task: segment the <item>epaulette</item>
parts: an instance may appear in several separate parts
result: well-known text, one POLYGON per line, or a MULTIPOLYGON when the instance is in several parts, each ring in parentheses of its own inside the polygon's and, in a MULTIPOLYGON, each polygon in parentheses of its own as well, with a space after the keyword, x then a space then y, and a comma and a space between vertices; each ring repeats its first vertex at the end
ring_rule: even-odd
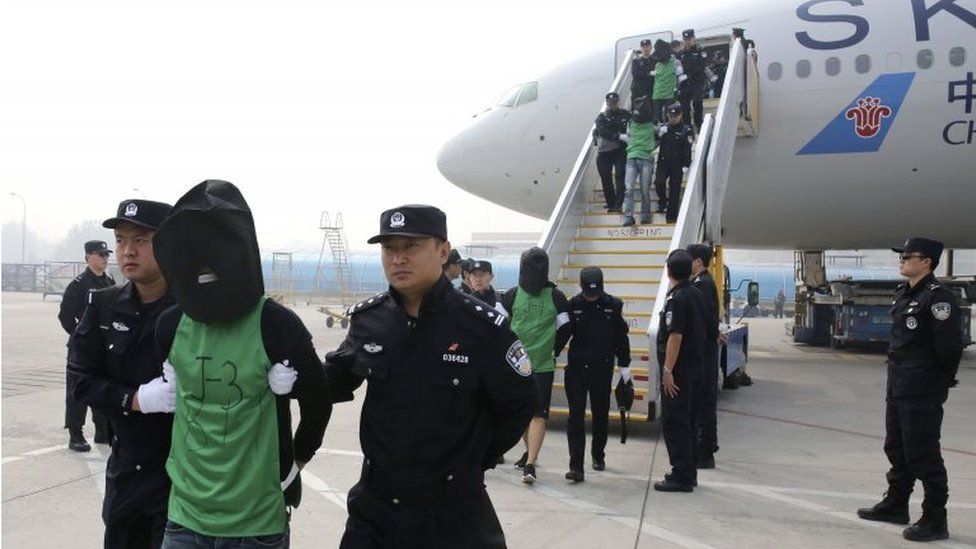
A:
POLYGON ((347 315, 352 315, 373 307, 381 303, 389 296, 389 292, 383 292, 349 307, 346 312, 347 315))
POLYGON ((469 298, 464 298, 462 301, 462 309, 470 313, 474 316, 486 322, 492 323, 497 326, 503 326, 508 319, 497 310, 480 301, 475 301, 469 298))
POLYGON ((102 296, 106 295, 113 294, 110 299, 114 299, 121 287, 117 286, 110 286, 105 288, 93 289, 88 292, 87 304, 94 304, 101 303, 102 299, 102 296))
POLYGON ((938 283, 932 283, 927 287, 931 290, 934 290, 940 288, 942 284, 938 283))

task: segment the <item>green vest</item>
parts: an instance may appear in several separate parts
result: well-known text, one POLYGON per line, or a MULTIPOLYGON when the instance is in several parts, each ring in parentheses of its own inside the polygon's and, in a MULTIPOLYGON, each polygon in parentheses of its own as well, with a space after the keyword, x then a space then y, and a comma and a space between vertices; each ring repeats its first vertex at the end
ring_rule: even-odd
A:
POLYGON ((654 156, 653 151, 656 145, 656 135, 657 129, 653 123, 640 123, 631 121, 629 125, 630 142, 627 147, 627 159, 638 159, 653 160, 654 156))
POLYGON ((511 328, 522 343, 530 359, 534 372, 539 373, 552 372, 555 368, 554 347, 556 335, 556 318, 558 313, 553 302, 552 287, 546 287, 536 297, 520 288, 515 293, 511 322, 511 328))
POLYGON ((286 521, 284 497, 280 486, 276 399, 269 386, 267 377, 271 364, 262 342, 261 316, 266 298, 262 297, 248 314, 231 322, 203 324, 183 314, 168 357, 177 375, 178 385, 171 451, 166 466, 172 485, 168 509, 168 519, 199 533, 216 537, 244 537, 279 534, 285 531, 286 521))
POLYGON ((659 62, 655 67, 655 77, 652 100, 670 100, 674 99, 677 82, 675 58, 672 56, 665 62, 659 62))

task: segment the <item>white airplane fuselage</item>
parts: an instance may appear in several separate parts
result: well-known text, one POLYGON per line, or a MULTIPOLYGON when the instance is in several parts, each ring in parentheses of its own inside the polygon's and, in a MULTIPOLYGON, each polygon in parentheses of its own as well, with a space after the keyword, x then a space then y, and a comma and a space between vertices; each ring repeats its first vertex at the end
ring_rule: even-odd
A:
MULTIPOLYGON (((723 215, 723 244, 737 247, 811 249, 881 248, 903 241, 907 234, 935 237, 956 248, 976 248, 976 4, 976 0, 813 0, 744 2, 705 16, 667 22, 651 32, 668 32, 677 37, 684 28, 695 28, 699 37, 728 35, 733 27, 742 27, 756 44, 760 77, 760 131, 758 136, 737 139, 723 215), (778 62, 782 76, 774 77, 778 62)), ((493 202, 539 218, 549 218, 615 74, 618 54, 610 43, 605 49, 556 69, 538 79, 538 98, 522 105, 491 107, 443 147, 437 164, 446 178, 460 187, 493 202)))

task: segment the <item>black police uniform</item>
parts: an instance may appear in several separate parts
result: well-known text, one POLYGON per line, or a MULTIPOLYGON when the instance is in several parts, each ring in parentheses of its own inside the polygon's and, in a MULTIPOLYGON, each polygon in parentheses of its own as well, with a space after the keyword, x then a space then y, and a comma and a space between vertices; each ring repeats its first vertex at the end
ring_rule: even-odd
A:
POLYGON ((631 116, 629 111, 619 108, 617 109, 608 109, 598 115, 595 121, 594 138, 598 138, 597 143, 599 150, 597 157, 597 167, 605 197, 605 202, 607 209, 619 210, 623 204, 625 189, 626 150, 628 145, 620 140, 620 135, 626 133, 631 116))
MULTIPOLYGON (((58 318, 62 328, 71 336, 80 321, 88 302, 88 295, 90 291, 106 288, 116 285, 114 279, 105 273, 100 276, 96 275, 87 267, 81 274, 71 281, 65 289, 60 308, 58 318)), ((69 429, 73 437, 80 434, 85 421, 87 406, 74 400, 66 386, 65 417, 65 428, 69 429)), ((92 418, 95 428, 95 443, 111 443, 111 429, 105 416, 102 412, 93 409, 92 418)), ((109 252, 106 242, 94 241, 86 244, 86 253, 109 252), (87 250, 92 242, 98 245, 93 247, 92 251, 87 250)))
MULTIPOLYGON (((366 380, 367 388, 361 414, 360 440, 364 456, 361 480, 348 493, 349 516, 341 548, 456 548, 481 547, 487 535, 484 524, 493 522, 496 537, 503 538, 484 488, 484 471, 520 439, 536 407, 536 392, 526 352, 509 328, 504 316, 454 289, 444 276, 424 296, 417 319, 407 315, 398 292, 393 288, 350 308, 350 330, 338 350, 326 355, 326 385, 333 403, 352 399, 352 391, 366 380)), ((446 235, 446 222, 441 211, 428 207, 414 206, 390 210, 382 215, 380 240, 384 235, 446 235)))
MULTIPOLYGON (((619 298, 605 293, 601 289, 597 301, 588 301, 581 292, 569 300, 570 331, 565 335, 572 338, 564 380, 570 413, 567 428, 571 471, 583 471, 583 464, 585 445, 585 415, 588 394, 592 419, 592 432, 591 455, 594 463, 602 463, 605 459, 611 388, 615 357, 618 368, 627 368, 630 364, 629 327, 622 314, 623 303, 619 298)), ((557 347, 562 348, 565 342, 558 342, 557 347)))
POLYGON ((703 376, 700 393, 696 401, 696 416, 698 425, 697 438, 698 456, 701 458, 710 456, 718 450, 717 437, 717 403, 718 355, 719 315, 717 286, 707 270, 692 278, 692 283, 701 293, 705 307, 705 330, 703 376))
POLYGON ((663 368, 665 361, 667 341, 670 333, 678 333, 683 335, 678 357, 673 369, 673 378, 680 391, 672 398, 661 391, 662 419, 662 429, 672 468, 672 479, 678 483, 689 484, 697 479, 696 421, 694 416, 695 406, 694 399, 701 381, 704 367, 704 342, 706 331, 704 316, 705 307, 701 293, 688 281, 681 281, 668 291, 665 305, 660 315, 657 339, 657 356, 663 380, 663 368))
POLYGON ((948 480, 939 445, 944 403, 948 395, 948 390, 956 375, 963 347, 960 314, 957 296, 930 274, 913 287, 906 282, 898 287, 891 310, 893 318, 892 335, 889 352, 886 409, 886 435, 884 450, 892 466, 887 475, 890 496, 907 501, 917 478, 922 482, 925 494, 922 511, 944 514, 948 493, 948 480))
MULTIPOLYGON (((483 290, 466 292, 485 303, 493 308, 500 309, 501 294, 491 286, 483 290)), ((469 272, 476 270, 483 270, 489 273, 493 273, 493 267, 490 262, 482 260, 478 260, 470 262, 469 272)))
POLYGON ((633 106, 638 99, 645 98, 649 101, 652 96, 654 81, 654 76, 653 72, 656 66, 656 60, 651 56, 645 57, 639 53, 631 61, 631 68, 630 66, 632 80, 631 87, 631 105, 633 111, 633 106))
POLYGON ((689 121, 693 121, 696 128, 700 129, 703 121, 703 98, 707 82, 706 73, 707 53, 700 48, 696 43, 683 49, 679 56, 679 60, 683 68, 687 78, 679 87, 679 98, 684 112, 689 121), (692 116, 692 109, 695 110, 692 116))
POLYGON ((682 168, 690 167, 691 162, 694 133, 691 127, 683 122, 674 125, 670 124, 662 125, 659 131, 660 142, 655 179, 655 187, 658 197, 658 212, 662 211, 666 204, 666 214, 667 222, 674 223, 677 219, 680 206, 681 187, 683 178, 682 168))
MULTIPOLYGON (((106 413, 115 436, 113 447, 107 463, 102 517, 106 527, 104 542, 105 548, 157 548, 161 545, 166 519, 170 483, 165 470, 165 462, 169 453, 173 415, 161 413, 145 414, 132 410, 132 401, 140 386, 161 375, 163 358, 156 345, 155 326, 160 313, 175 303, 168 293, 154 303, 142 303, 134 283, 92 292, 85 312, 69 344, 68 379, 69 389, 76 400, 106 413)), ((117 217, 106 221, 103 225, 111 229, 122 220, 155 229, 169 211, 170 205, 142 200, 132 200, 121 203, 117 217)))

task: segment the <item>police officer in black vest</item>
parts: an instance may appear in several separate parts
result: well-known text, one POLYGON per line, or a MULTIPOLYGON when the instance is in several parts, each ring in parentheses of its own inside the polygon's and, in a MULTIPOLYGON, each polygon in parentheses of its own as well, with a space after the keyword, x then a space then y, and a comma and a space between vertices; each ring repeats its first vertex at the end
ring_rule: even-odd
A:
MULTIPOLYGON (((67 285, 62 298, 58 318, 62 327, 70 336, 75 330, 83 314, 88 302, 89 291, 115 286, 115 280, 106 273, 108 258, 112 252, 105 241, 93 240, 84 243, 85 259, 87 268, 67 285)), ((69 432, 69 449, 80 452, 87 452, 91 449, 82 432, 88 406, 75 401, 66 385, 66 402, 65 427, 69 432)), ((102 412, 93 408, 92 417, 95 428, 94 442, 98 444, 110 444, 112 436, 108 420, 102 412)))
POLYGON ((606 209, 611 213, 620 213, 624 199, 625 187, 626 151, 629 138, 627 131, 631 113, 619 106, 619 93, 610 92, 605 95, 606 107, 596 118, 593 133, 595 144, 598 150, 597 159, 597 167, 605 197, 606 209))
POLYGON ((713 278, 708 270, 712 256, 712 248, 704 244, 691 244, 685 249, 693 259, 692 276, 692 285, 701 292, 705 306, 705 323, 706 329, 705 338, 703 380, 700 393, 696 399, 696 417, 698 426, 697 437, 697 469, 711 469, 715 468, 714 453, 718 450, 717 437, 717 403, 719 342, 720 344, 718 291, 713 278))
POLYGON ((656 61, 652 56, 652 41, 649 39, 643 39, 640 43, 640 49, 636 54, 631 61, 631 110, 634 111, 634 104, 639 100, 643 98, 650 104, 654 83, 654 76, 653 72, 656 65, 656 61))
POLYGON ((708 54, 701 49, 695 40, 695 33, 693 29, 687 29, 682 32, 683 41, 679 61, 688 78, 679 85, 679 98, 688 123, 694 123, 696 132, 700 130, 703 120, 703 98, 707 82, 706 69, 708 54))
POLYGON ((360 424, 360 437, 364 458, 361 480, 350 490, 348 501, 349 516, 341 548, 406 548, 504 546, 504 538, 484 487, 484 471, 517 442, 536 409, 536 390, 527 353, 508 327, 508 319, 480 301, 455 290, 441 272, 450 251, 444 212, 431 206, 408 205, 382 212, 379 233, 368 241, 382 244, 382 264, 391 289, 350 308, 351 322, 347 337, 338 350, 327 355, 325 368, 330 401, 352 400, 352 390, 367 382, 360 424))
POLYGON ((629 328, 622 312, 624 302, 604 291, 603 272, 599 267, 588 267, 581 270, 580 277, 581 292, 569 300, 570 331, 558 332, 562 341, 557 341, 556 347, 561 349, 572 338, 565 375, 565 386, 570 412, 567 429, 570 457, 570 469, 564 477, 577 483, 584 480, 585 420, 587 397, 589 395, 592 424, 591 454, 593 470, 604 471, 611 387, 615 360, 624 382, 630 381, 630 350, 628 334, 629 328))
POLYGON ((682 107, 678 104, 672 104, 667 110, 668 122, 660 126, 658 132, 660 140, 655 179, 655 187, 658 197, 658 213, 666 213, 667 223, 675 223, 679 212, 681 197, 681 188, 684 175, 688 170, 691 163, 694 134, 692 128, 682 121, 682 107))
POLYGON ((153 253, 152 236, 171 209, 171 205, 145 200, 125 200, 119 206, 117 216, 106 220, 102 226, 115 230, 117 259, 122 273, 129 281, 124 285, 92 292, 84 314, 69 344, 68 383, 73 398, 107 414, 115 437, 112 452, 108 459, 102 517, 106 527, 103 545, 107 548, 160 548, 165 527, 170 483, 165 468, 170 446, 175 390, 162 376, 163 357, 157 348, 155 334, 156 320, 162 311, 174 304, 153 253))
POLYGON ((897 288, 891 310, 893 318, 892 335, 888 355, 888 377, 886 401, 886 435, 884 450, 891 465, 887 475, 888 489, 882 501, 872 507, 858 509, 860 518, 903 524, 909 523, 908 501, 916 480, 921 480, 924 490, 921 518, 903 532, 905 538, 916 542, 948 539, 946 508, 948 493, 948 477, 941 454, 940 443, 943 408, 950 387, 954 386, 963 347, 961 318, 956 295, 940 283, 933 273, 940 261, 943 243, 926 238, 908 238, 903 248, 892 248, 900 257, 900 274, 908 279, 897 288))
POLYGON ((661 399, 662 411, 661 426, 672 468, 663 481, 654 484, 654 490, 666 492, 692 492, 697 483, 695 399, 698 394, 704 368, 704 352, 706 329, 704 314, 706 308, 701 292, 690 283, 693 259, 685 250, 675 250, 667 257, 667 269, 670 287, 660 318, 656 342, 657 357, 661 370, 661 399))

